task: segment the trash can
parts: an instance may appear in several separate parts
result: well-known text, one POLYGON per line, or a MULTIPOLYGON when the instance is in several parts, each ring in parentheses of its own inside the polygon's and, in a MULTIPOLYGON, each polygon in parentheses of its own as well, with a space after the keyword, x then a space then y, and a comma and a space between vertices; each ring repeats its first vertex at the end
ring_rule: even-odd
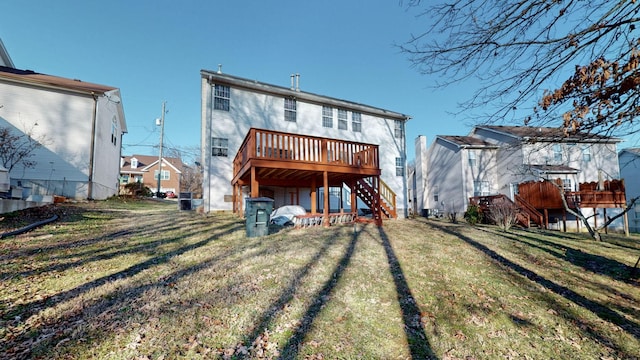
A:
POLYGON ((192 193, 190 192, 180 192, 178 198, 178 202, 179 210, 192 210, 192 193))
POLYGON ((246 201, 245 211, 246 227, 246 237, 259 237, 268 235, 269 231, 270 215, 273 209, 274 199, 263 197, 257 198, 247 198, 246 201))

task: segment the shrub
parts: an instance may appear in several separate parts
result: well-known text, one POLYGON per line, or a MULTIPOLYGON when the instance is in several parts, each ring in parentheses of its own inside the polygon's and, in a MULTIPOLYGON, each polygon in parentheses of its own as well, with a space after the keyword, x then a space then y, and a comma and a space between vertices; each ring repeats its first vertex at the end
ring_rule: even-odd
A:
POLYGON ((482 220, 483 215, 479 206, 474 204, 470 204, 472 205, 469 205, 464 215, 464 218, 469 224, 474 225, 481 222, 482 220))

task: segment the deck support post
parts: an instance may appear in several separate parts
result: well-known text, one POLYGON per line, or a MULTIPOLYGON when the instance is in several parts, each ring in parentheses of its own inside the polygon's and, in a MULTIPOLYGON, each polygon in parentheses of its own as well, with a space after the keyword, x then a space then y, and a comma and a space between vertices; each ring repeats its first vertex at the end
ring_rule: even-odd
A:
POLYGON ((310 191, 311 211, 312 215, 317 213, 317 187, 316 178, 314 175, 311 180, 311 187, 310 191))
POLYGON ((250 195, 253 199, 259 197, 259 183, 257 179, 256 178, 256 171, 255 167, 251 167, 251 190, 250 195))
POLYGON ((323 175, 324 198, 323 211, 323 226, 328 228, 330 224, 329 219, 329 208, 330 204, 329 199, 330 196, 329 191, 328 172, 324 170, 323 175))

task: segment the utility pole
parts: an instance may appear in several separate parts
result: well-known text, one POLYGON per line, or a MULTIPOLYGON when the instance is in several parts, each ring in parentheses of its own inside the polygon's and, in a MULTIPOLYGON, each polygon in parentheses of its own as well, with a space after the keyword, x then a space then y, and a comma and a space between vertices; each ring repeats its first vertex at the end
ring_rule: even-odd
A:
POLYGON ((158 173, 157 184, 157 188, 156 197, 160 199, 162 170, 163 148, 164 123, 166 101, 162 101, 162 112, 159 125, 161 126, 160 134, 159 147, 158 173))

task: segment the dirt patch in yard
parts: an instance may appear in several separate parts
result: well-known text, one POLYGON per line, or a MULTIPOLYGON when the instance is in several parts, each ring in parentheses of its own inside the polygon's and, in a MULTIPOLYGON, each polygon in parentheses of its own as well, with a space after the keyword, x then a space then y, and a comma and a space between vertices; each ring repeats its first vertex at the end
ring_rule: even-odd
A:
POLYGON ((86 211, 83 207, 70 203, 65 203, 61 204, 51 204, 38 207, 29 208, 4 214, 0 214, 0 233, 5 233, 16 230, 34 223, 51 218, 56 215, 58 216, 58 220, 67 220, 86 211))

